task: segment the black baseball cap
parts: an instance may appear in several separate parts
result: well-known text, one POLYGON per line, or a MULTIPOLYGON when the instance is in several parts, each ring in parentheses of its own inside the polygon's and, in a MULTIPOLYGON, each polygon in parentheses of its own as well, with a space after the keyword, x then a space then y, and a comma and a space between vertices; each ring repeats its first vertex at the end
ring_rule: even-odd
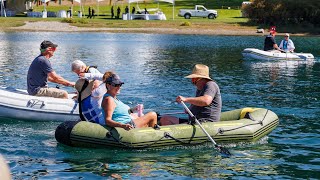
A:
POLYGON ((41 43, 40 48, 41 49, 45 49, 49 47, 54 47, 55 49, 58 45, 51 42, 52 41, 47 41, 45 40, 41 43))
POLYGON ((116 85, 120 84, 124 84, 124 82, 120 80, 120 77, 118 75, 114 74, 113 75, 108 78, 107 78, 105 82, 108 84, 116 84, 116 85))

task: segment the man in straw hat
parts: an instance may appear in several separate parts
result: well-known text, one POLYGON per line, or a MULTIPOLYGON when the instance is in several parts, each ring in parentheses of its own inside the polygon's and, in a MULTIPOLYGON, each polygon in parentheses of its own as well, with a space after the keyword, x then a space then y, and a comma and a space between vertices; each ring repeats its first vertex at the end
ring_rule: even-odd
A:
POLYGON ((97 82, 98 81, 84 79, 80 79, 76 82, 75 87, 78 92, 79 111, 81 120, 92 121, 90 122, 100 123, 98 124, 103 123, 104 120, 102 112, 101 105, 103 95, 106 91, 100 93, 95 91, 100 89, 96 88, 95 87, 95 82, 97 82), (102 95, 100 96, 96 96, 97 93, 102 95))
MULTIPOLYGON (((179 104, 182 101, 186 103, 190 103, 191 105, 189 108, 196 118, 200 120, 211 121, 219 121, 220 119, 222 103, 220 91, 219 87, 216 82, 211 79, 209 75, 209 70, 208 66, 201 64, 196 64, 193 69, 192 73, 184 78, 190 78, 193 85, 195 85, 197 89, 196 92, 196 97, 192 97, 176 96, 176 100, 179 104)), ((164 116, 160 119, 161 125, 177 124, 187 122, 185 120, 170 116, 164 116)))

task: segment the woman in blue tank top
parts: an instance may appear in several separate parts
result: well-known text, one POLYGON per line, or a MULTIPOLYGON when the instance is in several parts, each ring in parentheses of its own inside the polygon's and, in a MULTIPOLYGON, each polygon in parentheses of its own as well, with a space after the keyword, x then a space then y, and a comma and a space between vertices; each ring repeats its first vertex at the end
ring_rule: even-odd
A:
POLYGON ((106 84, 107 91, 102 100, 102 105, 103 113, 106 125, 112 127, 120 127, 129 130, 133 128, 149 127, 153 127, 157 122, 157 114, 154 112, 150 112, 140 117, 133 118, 129 113, 130 107, 118 99, 116 94, 120 94, 121 86, 125 83, 121 81, 119 76, 112 72, 106 72, 103 77, 106 84))

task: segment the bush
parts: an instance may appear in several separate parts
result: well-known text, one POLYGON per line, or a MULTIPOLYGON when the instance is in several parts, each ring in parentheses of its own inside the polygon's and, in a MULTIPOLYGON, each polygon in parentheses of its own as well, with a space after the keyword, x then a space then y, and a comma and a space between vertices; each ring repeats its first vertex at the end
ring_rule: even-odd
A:
POLYGON ((90 22, 86 19, 82 18, 78 20, 78 23, 83 24, 88 24, 90 22))
POLYGON ((320 1, 310 0, 297 1, 295 0, 254 0, 253 3, 245 7, 244 10, 249 16, 250 20, 258 23, 269 24, 280 24, 278 23, 287 24, 299 24, 303 23, 320 24, 320 18, 319 20, 320 13, 319 8, 320 10, 320 1))
POLYGON ((187 21, 185 22, 184 22, 179 26, 191 26, 191 23, 187 21))
POLYGON ((61 20, 61 22, 66 23, 75 23, 77 22, 73 19, 69 18, 65 18, 61 20))

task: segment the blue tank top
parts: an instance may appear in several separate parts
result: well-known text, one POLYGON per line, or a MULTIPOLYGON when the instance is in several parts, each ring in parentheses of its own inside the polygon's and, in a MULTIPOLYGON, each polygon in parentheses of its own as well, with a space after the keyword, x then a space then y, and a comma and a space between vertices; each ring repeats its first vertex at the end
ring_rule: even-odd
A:
MULTIPOLYGON (((113 99, 116 104, 115 110, 114 111, 112 115, 112 120, 113 120, 120 123, 126 124, 131 121, 131 116, 130 116, 128 111, 130 108, 129 106, 125 104, 121 101, 113 97, 106 93, 103 98, 104 100, 104 98, 109 96, 113 99)), ((105 113, 103 109, 103 117, 105 117, 105 113)))

